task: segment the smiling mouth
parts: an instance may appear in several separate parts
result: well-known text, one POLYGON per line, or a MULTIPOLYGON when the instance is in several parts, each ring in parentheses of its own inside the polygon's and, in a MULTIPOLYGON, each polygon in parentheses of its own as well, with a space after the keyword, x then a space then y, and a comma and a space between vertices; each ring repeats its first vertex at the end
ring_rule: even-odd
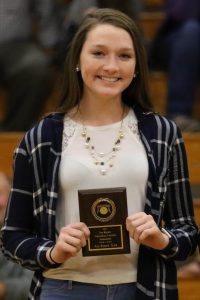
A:
POLYGON ((121 79, 118 77, 109 77, 103 76, 99 76, 97 77, 104 81, 109 82, 116 82, 121 79))

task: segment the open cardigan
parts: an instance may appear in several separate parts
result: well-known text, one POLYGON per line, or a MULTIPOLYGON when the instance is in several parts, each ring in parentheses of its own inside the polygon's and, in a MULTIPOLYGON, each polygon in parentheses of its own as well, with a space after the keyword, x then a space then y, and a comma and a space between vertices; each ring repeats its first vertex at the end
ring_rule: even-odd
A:
MULTIPOLYGON (((169 250, 158 251, 140 244, 139 252, 136 296, 136 300, 146 300, 150 299, 163 300, 178 300, 177 282, 175 260, 183 260, 193 253, 196 247, 197 239, 197 228, 195 224, 193 208, 184 143, 180 132, 175 123, 155 113, 146 113, 137 106, 134 110, 137 118, 140 135, 146 151, 149 167, 149 171, 145 205, 144 210, 147 214, 152 214, 158 226, 165 226, 172 236, 173 243, 169 250)), ((42 285, 42 272, 48 268, 56 267, 59 265, 51 265, 46 258, 46 251, 55 244, 55 232, 56 204, 58 196, 58 174, 62 148, 63 114, 55 113, 44 118, 36 126, 26 133, 23 139, 17 148, 14 155, 14 167, 13 184, 5 221, 2 231, 2 249, 5 256, 27 268, 35 271, 29 295, 29 299, 33 300, 38 299, 42 285)))

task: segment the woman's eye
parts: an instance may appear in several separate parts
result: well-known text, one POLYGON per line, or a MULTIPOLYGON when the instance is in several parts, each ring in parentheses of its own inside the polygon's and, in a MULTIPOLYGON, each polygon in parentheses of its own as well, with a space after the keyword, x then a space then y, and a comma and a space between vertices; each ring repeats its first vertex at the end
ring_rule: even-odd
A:
POLYGON ((99 56, 103 56, 105 54, 101 51, 97 51, 93 52, 93 55, 99 57, 99 56))
POLYGON ((123 59, 129 59, 130 57, 130 55, 128 54, 120 54, 119 56, 123 59))

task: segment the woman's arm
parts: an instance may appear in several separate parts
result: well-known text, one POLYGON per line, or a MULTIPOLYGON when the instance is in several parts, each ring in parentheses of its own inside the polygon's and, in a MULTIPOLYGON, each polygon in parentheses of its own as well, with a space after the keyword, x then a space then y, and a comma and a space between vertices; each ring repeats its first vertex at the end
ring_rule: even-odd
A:
MULTIPOLYGON (((37 180, 36 176, 41 176, 41 171, 34 169, 38 153, 36 152, 38 148, 34 146, 35 156, 33 155, 33 150, 31 147, 30 137, 31 133, 27 133, 26 135, 15 152, 14 157, 14 166, 13 181, 4 224, 2 228, 2 251, 7 258, 24 266, 32 270, 41 269, 52 267, 46 257, 46 251, 55 244, 51 239, 43 237, 40 233, 41 228, 39 228, 43 221, 45 208, 43 196, 45 195, 45 191, 42 193, 38 190, 34 191, 35 186, 34 185, 35 180, 37 180), (37 207, 35 205, 35 197, 37 197, 37 193, 40 193, 41 201, 41 206, 37 207)), ((40 188, 45 189, 45 184, 40 188)), ((42 182, 41 177, 40 180, 42 182)))
POLYGON ((176 137, 172 145, 171 153, 168 164, 167 189, 165 205, 163 213, 163 217, 164 225, 172 237, 173 243, 176 247, 173 249, 169 249, 167 253, 162 254, 167 257, 167 254, 177 260, 184 260, 194 252, 196 248, 197 244, 197 227, 195 223, 194 217, 193 202, 190 185, 188 169, 186 152, 184 142, 180 130, 175 126, 175 133, 176 137))
MULTIPOLYGON (((171 259, 184 260, 195 251, 197 240, 197 229, 194 218, 193 206, 189 180, 186 153, 182 137, 180 132, 175 124, 171 123, 167 128, 171 130, 166 134, 160 134, 160 137, 165 135, 169 137, 168 144, 166 140, 162 140, 162 147, 158 147, 162 151, 154 155, 162 156, 167 162, 167 167, 161 171, 163 188, 167 191, 162 197, 163 204, 159 213, 162 221, 161 224, 157 224, 153 216, 144 212, 140 212, 132 215, 127 218, 126 225, 130 235, 138 244, 142 244, 150 248, 166 259, 171 259)), ((154 201, 153 196, 151 201, 154 201)))

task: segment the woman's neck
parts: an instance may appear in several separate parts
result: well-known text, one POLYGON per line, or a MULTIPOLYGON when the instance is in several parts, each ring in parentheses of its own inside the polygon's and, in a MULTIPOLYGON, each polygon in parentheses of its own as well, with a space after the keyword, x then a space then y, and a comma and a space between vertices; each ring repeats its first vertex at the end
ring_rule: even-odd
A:
POLYGON ((81 101, 76 113, 75 119, 76 119, 82 122, 86 125, 91 125, 95 126, 106 125, 114 123, 120 121, 128 112, 129 108, 122 103, 115 103, 111 105, 108 103, 104 103, 103 105, 98 103, 93 104, 95 103, 89 104, 81 101))

